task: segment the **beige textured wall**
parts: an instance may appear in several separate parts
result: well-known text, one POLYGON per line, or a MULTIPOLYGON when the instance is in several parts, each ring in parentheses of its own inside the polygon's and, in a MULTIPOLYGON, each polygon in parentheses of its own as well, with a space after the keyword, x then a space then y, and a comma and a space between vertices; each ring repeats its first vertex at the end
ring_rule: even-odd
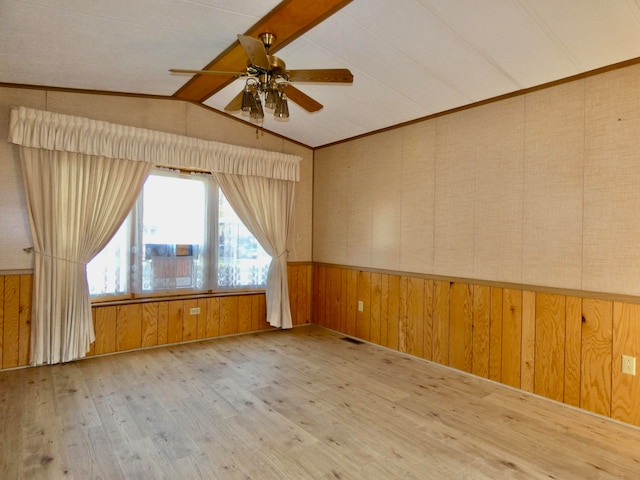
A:
POLYGON ((31 256, 21 250, 31 245, 31 240, 17 147, 7 142, 9 113, 10 107, 20 105, 111 122, 249 147, 300 155, 303 159, 301 165, 301 180, 296 187, 296 210, 294 228, 289 247, 289 261, 311 261, 312 217, 313 151, 268 133, 257 135, 254 128, 204 108, 186 102, 170 100, 129 96, 105 95, 0 87, 0 137, 5 140, 0 141, 0 271, 27 270, 32 268, 31 256))
POLYGON ((43 109, 46 103, 46 95, 45 91, 4 88, 0 88, 0 270, 19 270, 32 268, 31 254, 24 253, 23 249, 32 246, 27 209, 25 201, 21 170, 17 147, 7 142, 9 125, 9 107, 20 105, 43 109))
POLYGON ((597 292, 640 295, 640 91, 640 66, 636 65, 451 114, 315 151, 313 261, 355 266, 597 292))

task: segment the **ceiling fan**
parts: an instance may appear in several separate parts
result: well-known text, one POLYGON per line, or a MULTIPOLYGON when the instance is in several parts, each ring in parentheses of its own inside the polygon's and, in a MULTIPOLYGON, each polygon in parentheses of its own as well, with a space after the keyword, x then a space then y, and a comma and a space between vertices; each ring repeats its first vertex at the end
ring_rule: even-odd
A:
POLYGON ((249 60, 245 71, 236 72, 201 70, 169 69, 173 73, 179 73, 213 75, 223 75, 247 78, 245 88, 228 103, 224 109, 229 112, 244 111, 249 113, 251 120, 261 122, 264 117, 264 111, 260 97, 264 97, 264 107, 268 109, 274 109, 274 115, 276 119, 287 119, 289 115, 287 98, 311 113, 324 108, 321 104, 292 85, 291 82, 320 82, 353 83, 353 74, 347 69, 321 69, 287 70, 285 62, 277 56, 268 53, 276 38, 273 33, 261 33, 258 39, 245 35, 238 35, 238 40, 249 60))

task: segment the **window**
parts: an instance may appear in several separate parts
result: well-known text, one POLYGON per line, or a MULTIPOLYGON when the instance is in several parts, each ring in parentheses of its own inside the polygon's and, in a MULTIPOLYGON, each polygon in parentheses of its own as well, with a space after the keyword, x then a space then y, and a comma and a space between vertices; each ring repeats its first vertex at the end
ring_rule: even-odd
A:
POLYGON ((186 175, 162 170, 149 176, 132 212, 111 241, 86 267, 91 296, 165 291, 222 289, 264 286, 271 259, 241 222, 211 177, 207 175, 186 175))

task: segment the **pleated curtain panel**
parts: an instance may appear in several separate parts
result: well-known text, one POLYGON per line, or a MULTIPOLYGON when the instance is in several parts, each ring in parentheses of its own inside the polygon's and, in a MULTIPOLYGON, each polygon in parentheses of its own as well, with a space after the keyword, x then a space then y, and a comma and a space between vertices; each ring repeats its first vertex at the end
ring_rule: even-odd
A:
POLYGON ((288 294, 286 244, 293 215, 295 182, 299 181, 299 156, 249 148, 23 107, 15 107, 10 112, 9 142, 19 145, 35 257, 31 337, 30 366, 71 361, 85 356, 95 338, 85 266, 108 242, 128 215, 151 169, 156 165, 206 171, 214 175, 222 190, 236 212, 272 259, 266 285, 267 319, 273 327, 292 328, 288 294))

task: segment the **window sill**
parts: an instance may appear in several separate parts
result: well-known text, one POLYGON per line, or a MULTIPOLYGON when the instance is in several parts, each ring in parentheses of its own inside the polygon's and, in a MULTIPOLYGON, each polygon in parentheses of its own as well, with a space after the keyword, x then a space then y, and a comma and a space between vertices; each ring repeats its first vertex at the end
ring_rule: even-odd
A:
POLYGON ((156 301, 166 301, 231 296, 265 294, 265 288, 241 288, 239 289, 215 290, 200 291, 196 290, 146 293, 135 293, 124 295, 95 297, 91 299, 92 306, 106 306, 153 302, 156 301))

